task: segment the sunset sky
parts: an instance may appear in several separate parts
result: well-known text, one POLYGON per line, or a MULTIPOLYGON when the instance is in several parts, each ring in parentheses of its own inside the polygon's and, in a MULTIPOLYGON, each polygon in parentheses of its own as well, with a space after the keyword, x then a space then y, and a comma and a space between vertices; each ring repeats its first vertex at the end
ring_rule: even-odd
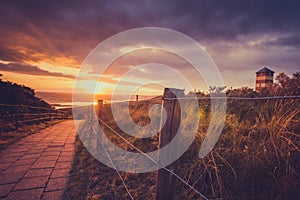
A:
MULTIPOLYGON (((0 71, 3 75, 2 79, 26 85, 40 91, 50 91, 71 92, 79 67, 90 51, 102 41, 118 33, 129 29, 143 27, 160 27, 172 29, 183 33, 193 38, 203 46, 219 68, 226 87, 239 87, 246 86, 254 88, 255 72, 263 66, 267 66, 276 72, 285 72, 290 75, 300 70, 300 2, 295 0, 289 1, 259 0, 251 1, 232 0, 228 1, 206 0, 197 0, 187 1, 171 0, 131 1, 124 0, 116 1, 103 1, 99 0, 89 1, 26 1, 2 0, 0 4, 0 71)), ((108 71, 102 80, 103 89, 97 92, 109 93, 110 89, 122 73, 122 67, 133 67, 136 63, 133 59, 146 62, 151 62, 145 58, 145 54, 137 54, 114 63, 115 67, 108 71)), ((79 81, 87 85, 94 84, 97 79, 97 74, 86 71, 88 79, 79 81)), ((129 80, 130 84, 143 80, 136 75, 129 80)), ((142 70, 144 74, 151 73, 151 66, 146 72, 142 70)), ((157 79, 166 79, 163 75, 157 79)), ((170 63, 178 66, 180 63, 170 63)), ((201 83, 198 88, 202 89, 201 83)))

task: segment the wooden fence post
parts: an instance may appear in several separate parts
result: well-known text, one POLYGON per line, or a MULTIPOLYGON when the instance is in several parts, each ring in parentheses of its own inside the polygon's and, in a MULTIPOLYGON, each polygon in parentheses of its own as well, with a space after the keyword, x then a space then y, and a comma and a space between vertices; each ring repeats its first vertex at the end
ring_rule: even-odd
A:
POLYGON ((68 117, 69 114, 67 110, 64 112, 64 119, 69 119, 69 115, 68 117))
MULTIPOLYGON (((102 130, 102 124, 100 118, 101 120, 101 116, 103 107, 103 100, 98 100, 98 111, 97 115, 99 116, 97 116, 99 120, 98 119, 99 125, 101 128, 102 130)), ((98 136, 95 138, 97 138, 96 143, 96 147, 97 149, 101 147, 100 141, 98 136)))
POLYGON ((103 106, 103 100, 98 100, 98 117, 100 117, 100 112, 103 106))
POLYGON ((15 125, 15 130, 18 130, 19 122, 19 106, 16 107, 16 112, 15 125))
MULTIPOLYGON (((98 100, 97 108, 97 112, 96 112, 98 119, 101 119, 101 113, 103 106, 103 100, 98 100)), ((101 126, 101 123, 100 124, 101 126)))
POLYGON ((38 118, 40 118, 36 121, 40 124, 41 122, 41 118, 40 120, 41 116, 41 109, 38 109, 38 118))
MULTIPOLYGON (((173 98, 184 97, 184 90, 171 88, 165 88, 163 96, 163 108, 167 111, 167 116, 165 124, 160 133, 159 138, 159 149, 163 147, 169 143, 177 133, 180 124, 181 112, 180 106, 178 100, 173 98)), ((156 200, 167 200, 172 199, 175 191, 175 184, 176 180, 174 176, 164 169, 159 169, 157 176, 157 185, 156 200)), ((165 167, 176 174, 176 167, 177 161, 175 161, 167 167, 165 167)), ((159 159, 162 159, 159 155, 159 159)), ((173 152, 169 152, 170 154, 173 152)))
POLYGON ((49 113, 50 124, 52 124, 52 112, 49 113))
POLYGON ((93 124, 92 116, 93 118, 93 113, 94 105, 92 104, 88 106, 87 120, 88 120, 89 125, 90 129, 90 133, 93 134, 93 126, 92 122, 93 124))
POLYGON ((136 98, 136 108, 139 109, 139 95, 137 93, 136 98))

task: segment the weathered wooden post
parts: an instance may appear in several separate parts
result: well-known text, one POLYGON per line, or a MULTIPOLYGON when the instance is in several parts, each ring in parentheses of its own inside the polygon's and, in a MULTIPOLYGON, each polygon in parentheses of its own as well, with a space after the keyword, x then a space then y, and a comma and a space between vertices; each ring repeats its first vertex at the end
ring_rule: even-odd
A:
POLYGON ((19 106, 16 107, 16 111, 15 124, 15 130, 18 130, 19 124, 19 106))
POLYGON ((43 117, 41 115, 41 109, 38 109, 38 120, 37 120, 39 124, 41 123, 41 119, 39 118, 43 117))
POLYGON ((136 108, 139 109, 139 95, 137 93, 136 98, 136 108))
POLYGON ((52 124, 52 111, 50 111, 49 114, 50 124, 52 124))
MULTIPOLYGON (((159 149, 163 147, 169 143, 173 138, 176 134, 180 125, 181 111, 179 102, 176 98, 184 96, 184 90, 180 89, 169 88, 165 88, 163 96, 163 108, 167 111, 167 116, 165 124, 160 133, 159 138, 159 149)), ((175 191, 175 184, 176 180, 174 176, 164 169, 159 169, 157 177, 157 187, 156 200, 167 200, 172 199, 175 191)), ((167 167, 165 167, 176 174, 176 167, 177 161, 175 161, 167 167)), ((159 159, 162 159, 159 155, 159 159)), ((173 152, 169 152, 170 154, 173 152)))
POLYGON ((97 117, 100 117, 100 112, 103 106, 103 100, 98 100, 98 107, 99 115, 98 113, 99 116, 97 117))
POLYGON ((64 113, 64 119, 68 119, 69 118, 68 114, 69 116, 68 111, 67 109, 64 113))
POLYGON ((103 100, 98 100, 97 108, 97 112, 96 112, 98 119, 101 119, 101 113, 103 106, 103 100))
MULTIPOLYGON (((93 121, 92 119, 93 115, 93 111, 94 105, 93 104, 89 104, 91 105, 87 106, 86 119, 87 125, 88 123, 89 131, 90 135, 89 136, 93 135, 94 134, 93 127, 93 121)), ((87 136, 88 138, 88 135, 87 136)))
POLYGON ((54 112, 54 119, 53 117, 54 121, 58 119, 58 113, 56 109, 54 112))
MULTIPOLYGON (((98 100, 98 113, 97 113, 99 121, 98 119, 98 121, 101 128, 102 130, 102 124, 100 118, 101 120, 101 116, 103 107, 103 100, 98 100)), ((95 137, 97 138, 96 143, 96 147, 97 149, 101 147, 100 141, 101 143, 100 138, 102 136, 97 137, 99 136, 95 137)))

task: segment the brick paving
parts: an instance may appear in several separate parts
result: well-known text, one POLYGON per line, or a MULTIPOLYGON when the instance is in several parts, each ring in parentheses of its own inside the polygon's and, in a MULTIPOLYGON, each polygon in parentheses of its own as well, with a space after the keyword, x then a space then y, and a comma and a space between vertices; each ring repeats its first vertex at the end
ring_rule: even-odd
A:
POLYGON ((75 151, 74 142, 75 144, 76 132, 74 123, 72 120, 68 120, 47 128, 35 134, 33 134, 11 145, 7 149, 0 151, 0 199, 15 199, 13 200, 24 199, 28 200, 33 199, 51 200, 49 199, 60 199, 66 187, 75 151))

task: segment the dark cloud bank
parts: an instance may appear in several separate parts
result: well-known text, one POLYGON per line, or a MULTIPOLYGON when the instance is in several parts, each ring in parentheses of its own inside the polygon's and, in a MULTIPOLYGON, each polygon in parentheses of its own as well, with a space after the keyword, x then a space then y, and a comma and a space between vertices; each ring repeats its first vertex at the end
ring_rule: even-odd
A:
MULTIPOLYGON (((51 57, 62 56, 72 56, 79 64, 94 46, 106 38, 121 31, 136 27, 151 26, 165 27, 180 31, 192 37, 207 47, 218 61, 218 56, 226 57, 227 48, 233 50, 242 44, 246 45, 249 40, 265 35, 269 37, 277 36, 272 40, 261 41, 257 46, 252 47, 262 51, 276 49, 273 54, 269 53, 266 57, 262 56, 261 60, 240 66, 240 70, 255 64, 281 65, 283 69, 292 71, 299 70, 300 53, 300 2, 295 0, 288 1, 262 0, 249 1, 231 0, 227 1, 203 0, 181 1, 177 0, 135 1, 101 1, 97 0, 89 1, 21 1, 5 0, 0 2, 0 30, 1 34, 0 45, 0 60, 20 63, 24 60, 35 60, 34 51, 51 57), (34 53, 26 54, 14 50, 14 46, 22 46, 34 53), (282 55, 278 57, 278 50, 282 47, 282 55)), ((230 69, 231 66, 221 66, 230 69)))

